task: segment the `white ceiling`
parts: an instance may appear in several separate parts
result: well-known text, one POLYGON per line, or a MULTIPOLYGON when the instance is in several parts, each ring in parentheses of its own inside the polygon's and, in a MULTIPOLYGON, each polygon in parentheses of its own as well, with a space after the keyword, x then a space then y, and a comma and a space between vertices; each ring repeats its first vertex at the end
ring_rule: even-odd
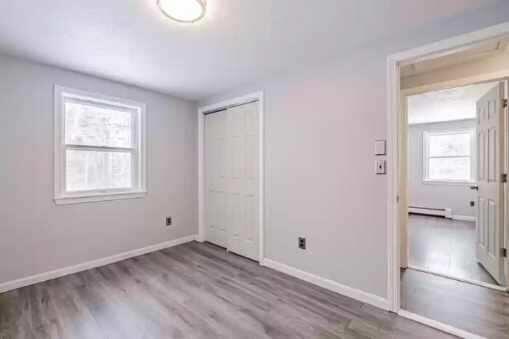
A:
POLYGON ((408 97, 408 123, 413 124, 439 122, 467 119, 471 119, 476 117, 476 102, 493 87, 497 83, 485 83, 432 92, 428 92, 423 94, 408 97))
POLYGON ((108 78, 192 99, 199 99, 284 72, 332 58, 381 38, 417 28, 443 18, 459 15, 469 10, 501 3, 506 0, 317 0, 208 0, 209 10, 205 19, 194 25, 171 22, 159 12, 155 0, 89 0, 85 1, 55 0, 0 1, 0 52, 108 78))

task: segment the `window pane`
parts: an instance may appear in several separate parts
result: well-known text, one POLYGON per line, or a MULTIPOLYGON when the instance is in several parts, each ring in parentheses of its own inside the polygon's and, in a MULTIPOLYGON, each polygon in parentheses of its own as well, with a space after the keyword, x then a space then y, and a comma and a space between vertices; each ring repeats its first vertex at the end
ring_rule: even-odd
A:
POLYGON ((66 150, 66 191, 78 191, 104 189, 130 188, 132 186, 131 179, 131 153, 123 152, 109 152, 95 151, 73 150, 66 150))
POLYGON ((446 180, 471 181, 471 173, 470 158, 466 157, 464 158, 433 158, 429 159, 429 172, 428 179, 433 180, 446 180))
POLYGON ((66 144, 71 144, 95 146, 124 147, 131 147, 133 138, 132 133, 132 114, 129 112, 96 106, 84 103, 65 102, 65 138, 66 144))
POLYGON ((429 156, 469 156, 471 151, 471 133, 456 133, 458 134, 434 135, 429 136, 429 156))

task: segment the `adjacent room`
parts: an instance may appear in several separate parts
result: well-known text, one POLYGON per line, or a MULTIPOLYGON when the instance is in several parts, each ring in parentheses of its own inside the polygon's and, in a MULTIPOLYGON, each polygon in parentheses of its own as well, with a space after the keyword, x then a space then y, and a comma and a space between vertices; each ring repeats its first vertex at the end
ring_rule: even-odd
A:
POLYGON ((409 251, 408 266, 414 269, 436 273, 457 278, 494 284, 498 284, 482 265, 478 264, 479 259, 476 254, 475 204, 478 200, 477 172, 480 160, 477 151, 478 140, 476 115, 478 102, 487 93, 496 86, 496 83, 484 83, 430 92, 408 97, 408 175, 409 215, 408 223, 409 251))
POLYGON ((289 0, 86 0, 0 1, 0 339, 302 338, 509 338, 508 188, 509 150, 507 101, 509 88, 509 1, 501 0, 358 1, 354 0, 293 1, 289 0))

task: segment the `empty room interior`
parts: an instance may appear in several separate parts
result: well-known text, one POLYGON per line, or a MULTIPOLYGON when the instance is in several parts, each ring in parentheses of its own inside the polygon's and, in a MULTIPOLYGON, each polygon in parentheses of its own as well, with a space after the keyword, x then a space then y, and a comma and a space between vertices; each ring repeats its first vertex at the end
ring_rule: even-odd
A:
POLYGON ((509 2, 505 0, 385 0, 379 1, 331 0, 309 1, 273 0, 121 0, 99 1, 0 1, 0 338, 125 338, 492 338, 509 339, 509 191, 507 180, 509 169, 509 2))

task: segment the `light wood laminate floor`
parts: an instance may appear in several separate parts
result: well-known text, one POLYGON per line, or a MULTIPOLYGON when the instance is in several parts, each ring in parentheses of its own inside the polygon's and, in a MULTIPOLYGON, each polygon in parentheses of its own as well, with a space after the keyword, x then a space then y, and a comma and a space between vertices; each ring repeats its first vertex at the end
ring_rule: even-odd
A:
POLYGON ((479 281, 496 285, 497 283, 481 265, 477 263, 476 254, 476 240, 475 223, 448 219, 430 216, 413 215, 409 215, 408 231, 409 245, 409 265, 418 268, 459 278, 479 281))
POLYGON ((0 295, 0 338, 178 338, 394 338, 451 338, 446 334, 326 290, 259 265, 254 262, 226 252, 212 245, 193 242, 128 260, 12 291, 0 295))
POLYGON ((402 271, 401 298, 401 307, 406 310, 453 326, 490 339, 509 339, 509 294, 482 287, 413 270, 408 269, 402 271))

